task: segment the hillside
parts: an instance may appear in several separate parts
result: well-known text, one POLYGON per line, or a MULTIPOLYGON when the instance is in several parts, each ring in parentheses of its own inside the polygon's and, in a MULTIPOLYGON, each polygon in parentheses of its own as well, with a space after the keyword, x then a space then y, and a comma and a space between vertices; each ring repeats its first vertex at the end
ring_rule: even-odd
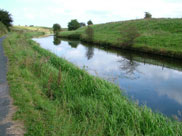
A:
POLYGON ((4 24, 0 22, 0 37, 7 33, 8 32, 5 25, 4 24))
MULTIPOLYGON (((94 33, 92 42, 98 44, 112 46, 129 49, 136 50, 144 52, 156 54, 173 57, 180 58, 182 58, 182 19, 142 19, 138 20, 132 20, 128 21, 114 22, 104 24, 94 25, 90 27, 93 28, 94 33), (126 33, 128 33, 128 35, 132 34, 132 31, 136 31, 140 34, 139 35, 135 40, 133 45, 131 46, 124 46, 123 43, 125 39, 124 38, 126 37, 126 33)), ((74 31, 65 31, 60 33, 59 35, 60 37, 73 38, 79 38, 82 40, 87 41, 87 40, 84 35, 85 35, 85 29, 88 27, 83 27, 74 31)))

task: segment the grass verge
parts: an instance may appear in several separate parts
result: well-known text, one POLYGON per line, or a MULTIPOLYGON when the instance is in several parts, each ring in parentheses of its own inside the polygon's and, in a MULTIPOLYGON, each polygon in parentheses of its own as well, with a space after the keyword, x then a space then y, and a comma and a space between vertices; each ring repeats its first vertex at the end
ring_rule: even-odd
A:
POLYGON ((106 135, 110 136, 125 135, 131 136, 132 135, 158 135, 162 136, 171 135, 182 135, 182 126, 180 122, 173 121, 158 113, 154 113, 148 108, 144 107, 140 107, 136 104, 129 101, 122 94, 118 87, 106 81, 90 75, 85 71, 80 69, 74 65, 42 48, 31 39, 32 36, 42 34, 37 32, 31 33, 23 33, 13 32, 15 33, 10 33, 4 42, 4 46, 5 52, 9 59, 8 81, 10 88, 10 93, 14 100, 14 104, 19 108, 13 119, 18 119, 23 121, 27 130, 26 136, 60 136, 81 135, 94 136, 92 135, 101 136, 106 135))
POLYGON ((0 37, 1 37, 7 33, 8 33, 8 31, 5 25, 1 22, 0 23, 0 37))
MULTIPOLYGON (((92 43, 107 46, 111 46, 119 48, 134 50, 142 52, 150 53, 155 54, 172 57, 178 58, 182 59, 182 37, 181 39, 182 33, 182 19, 141 19, 139 20, 132 20, 128 21, 116 22, 109 23, 90 26, 93 30, 94 34, 92 43), (131 37, 135 35, 134 31, 135 31, 139 34, 133 42, 133 46, 127 46, 126 42, 127 40, 126 39, 131 37)), ((75 38, 87 42, 90 40, 85 37, 86 26, 81 28, 74 31, 65 31, 60 33, 59 35, 60 37, 69 38, 75 38)))

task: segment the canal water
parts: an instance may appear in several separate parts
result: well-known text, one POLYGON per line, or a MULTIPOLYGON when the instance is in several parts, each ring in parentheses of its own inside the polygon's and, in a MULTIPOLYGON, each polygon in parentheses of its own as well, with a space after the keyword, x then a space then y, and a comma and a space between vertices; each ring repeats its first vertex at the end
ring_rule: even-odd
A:
POLYGON ((70 40, 66 40, 58 39, 52 36, 48 36, 50 37, 36 38, 32 39, 41 45, 41 47, 48 50, 80 67, 81 69, 85 69, 91 74, 105 79, 115 83, 115 84, 120 86, 120 87, 129 98, 137 102, 141 105, 146 105, 156 112, 160 112, 170 117, 176 116, 181 119, 182 107, 182 61, 174 59, 162 57, 158 56, 159 57, 129 51, 125 51, 117 49, 110 49, 101 47, 94 45, 90 45, 84 44, 78 41, 70 40))

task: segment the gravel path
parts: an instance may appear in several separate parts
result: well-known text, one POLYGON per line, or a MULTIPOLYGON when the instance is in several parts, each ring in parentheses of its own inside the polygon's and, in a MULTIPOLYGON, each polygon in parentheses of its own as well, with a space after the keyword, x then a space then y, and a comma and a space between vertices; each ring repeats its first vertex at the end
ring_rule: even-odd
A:
POLYGON ((8 128, 10 128, 12 123, 7 121, 7 119, 6 119, 8 115, 10 109, 10 105, 11 103, 9 94, 7 81, 6 79, 7 65, 6 67, 7 63, 7 59, 4 55, 2 44, 2 42, 5 37, 1 37, 3 38, 0 38, 0 136, 9 136, 11 135, 7 133, 8 128))

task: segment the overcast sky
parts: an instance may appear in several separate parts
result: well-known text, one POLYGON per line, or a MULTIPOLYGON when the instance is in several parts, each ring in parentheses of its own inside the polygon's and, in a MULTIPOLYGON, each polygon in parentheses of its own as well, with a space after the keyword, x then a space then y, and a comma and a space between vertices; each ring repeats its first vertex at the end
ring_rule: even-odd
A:
POLYGON ((155 18, 167 17, 174 18, 182 18, 182 0, 0 0, 0 8, 8 11, 12 14, 14 21, 14 25, 28 25, 47 26, 51 26, 55 23, 59 23, 63 27, 67 27, 67 23, 72 19, 76 19, 80 22, 86 22, 90 19, 96 24, 117 21, 143 18, 146 11, 151 13, 155 18))

